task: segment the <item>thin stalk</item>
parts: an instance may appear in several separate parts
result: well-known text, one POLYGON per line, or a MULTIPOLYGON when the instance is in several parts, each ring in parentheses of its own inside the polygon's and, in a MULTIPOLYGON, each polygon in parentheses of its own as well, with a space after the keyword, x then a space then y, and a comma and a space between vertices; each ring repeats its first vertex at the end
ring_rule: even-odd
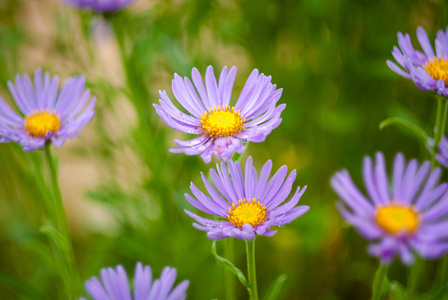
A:
POLYGON ((380 264, 380 265, 375 275, 372 287, 372 300, 379 300, 381 299, 384 282, 387 280, 387 275, 388 265, 380 264))
POLYGON ((247 263, 248 280, 250 289, 250 300, 258 300, 258 293, 256 275, 255 253, 255 238, 250 241, 246 241, 247 263))
POLYGON ((437 100, 437 111, 435 127, 434 140, 434 146, 432 156, 432 164, 434 168, 438 165, 436 160, 435 159, 435 154, 437 153, 438 149, 438 145, 440 141, 441 141, 444 134, 446 122, 448 103, 447 98, 443 96, 439 95, 434 95, 437 100))
POLYGON ((51 183, 52 197, 46 201, 48 207, 49 217, 57 232, 55 236, 53 232, 50 239, 51 247, 55 255, 61 276, 63 281, 67 299, 73 299, 74 297, 79 295, 79 279, 74 262, 73 250, 69 234, 67 219, 57 178, 57 170, 54 159, 51 153, 50 144, 45 145, 45 154, 51 179, 51 183))
POLYGON ((50 172, 52 193, 53 193, 52 206, 51 210, 53 213, 52 218, 56 227, 64 236, 68 237, 68 223, 63 203, 59 185, 58 183, 56 166, 52 156, 50 148, 50 144, 45 145, 45 154, 48 166, 50 172))
MULTIPOLYGON (((225 299, 228 300, 236 300, 236 293, 235 276, 229 270, 225 269, 224 274, 225 299)), ((232 238, 228 238, 223 241, 224 243, 224 257, 228 260, 232 262, 234 261, 234 239, 232 238)))

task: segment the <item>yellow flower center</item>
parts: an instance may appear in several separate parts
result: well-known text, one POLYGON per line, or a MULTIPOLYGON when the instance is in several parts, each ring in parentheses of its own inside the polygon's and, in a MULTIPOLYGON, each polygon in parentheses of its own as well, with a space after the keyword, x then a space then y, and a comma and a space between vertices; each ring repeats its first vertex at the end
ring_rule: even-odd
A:
POLYGON ((429 60, 423 67, 432 78, 437 81, 437 80, 442 79, 448 87, 448 60, 445 59, 447 58, 439 58, 435 57, 435 58, 429 60))
POLYGON ((229 210, 229 214, 227 216, 231 224, 235 226, 240 228, 246 223, 252 226, 256 226, 262 223, 267 219, 267 215, 266 208, 258 201, 254 198, 246 200, 247 199, 239 200, 238 207, 233 203, 229 210))
POLYGON ((42 111, 37 110, 26 116, 24 123, 26 128, 27 132, 33 136, 44 137, 49 130, 52 133, 58 131, 60 127, 60 119, 58 115, 53 111, 49 112, 47 108, 47 110, 40 110, 42 111))
POLYGON ((382 228, 392 234, 396 234, 403 231, 407 234, 412 234, 416 230, 419 225, 419 213, 414 210, 412 206, 406 207, 395 205, 391 205, 377 208, 375 220, 377 224, 382 228))
POLYGON ((234 107, 226 106, 219 107, 209 108, 209 112, 206 111, 202 117, 201 123, 205 134, 215 137, 232 136, 239 132, 243 129, 243 124, 245 120, 242 117, 239 111, 235 111, 234 107))

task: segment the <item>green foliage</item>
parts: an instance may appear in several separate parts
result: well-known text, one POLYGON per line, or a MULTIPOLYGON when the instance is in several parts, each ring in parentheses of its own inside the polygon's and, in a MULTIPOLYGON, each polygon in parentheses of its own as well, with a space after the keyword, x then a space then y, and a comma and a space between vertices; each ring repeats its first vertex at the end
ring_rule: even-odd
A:
MULTIPOLYGON (((206 173, 214 164, 205 165, 200 158, 167 152, 174 146, 173 138, 188 139, 164 125, 151 105, 159 100, 158 91, 165 89, 172 98, 170 86, 174 73, 187 77, 195 66, 204 74, 207 65, 214 64, 216 75, 224 65, 239 67, 231 102, 235 102, 248 75, 255 68, 268 75, 283 93, 279 103, 286 103, 282 124, 269 135, 264 143, 252 143, 242 160, 252 154, 256 168, 271 158, 275 169, 286 163, 289 169, 298 169, 295 187, 309 185, 300 203, 312 207, 304 216, 278 230, 277 236, 257 238, 257 275, 260 294, 267 299, 368 299, 371 294, 371 285, 377 262, 366 253, 367 242, 343 222, 334 204, 337 197, 329 186, 329 178, 336 171, 346 167, 360 183, 362 157, 382 150, 389 162, 396 152, 403 152, 407 158, 429 158, 423 142, 430 146, 437 106, 430 94, 419 91, 414 84, 390 71, 385 61, 393 58, 390 52, 397 43, 396 32, 409 32, 414 41, 417 25, 424 25, 432 39, 438 28, 446 27, 448 12, 443 2, 326 0, 300 1, 287 0, 211 1, 160 1, 142 0, 124 11, 103 16, 76 10, 57 1, 30 1, 0 0, 0 95, 12 104, 6 85, 18 73, 32 73, 39 65, 64 79, 74 74, 85 74, 91 93, 97 97, 96 116, 80 135, 54 152, 59 161, 61 187, 69 220, 76 265, 83 281, 99 274, 100 268, 122 264, 131 275, 137 260, 152 266, 156 277, 166 264, 178 269, 178 281, 189 279, 188 299, 223 299, 223 268, 215 263, 215 259, 231 268, 244 282, 244 275, 236 270, 245 266, 244 242, 235 240, 235 258, 232 264, 216 254, 210 254, 210 242, 204 233, 191 227, 192 219, 185 215, 184 209, 195 210, 184 199, 191 181, 201 186, 200 171, 206 173), (395 130, 378 130, 379 125, 399 125, 413 134, 407 135, 395 130), (98 22, 106 22, 106 31, 98 31, 98 22)), ((59 274, 52 243, 64 246, 65 242, 48 222, 43 200, 51 196, 42 152, 24 153, 18 144, 0 144, 0 294, 2 299, 61 299, 59 274)), ((392 265, 390 271, 389 298, 404 299, 406 281, 401 266, 392 265)), ((435 300, 447 297, 447 287, 441 284, 427 295, 436 266, 424 269, 425 280, 418 292, 435 300)), ((241 284, 237 289, 238 299, 246 299, 247 292, 241 284)))

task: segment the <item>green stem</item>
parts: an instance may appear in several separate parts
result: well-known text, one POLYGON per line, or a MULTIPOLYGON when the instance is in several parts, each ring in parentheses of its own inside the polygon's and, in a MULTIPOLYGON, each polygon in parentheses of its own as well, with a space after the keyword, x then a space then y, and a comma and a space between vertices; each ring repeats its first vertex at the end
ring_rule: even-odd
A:
MULTIPOLYGON (((235 278, 233 274, 229 270, 225 269, 224 274, 225 299, 228 300, 236 300, 236 293, 235 278)), ((228 260, 232 262, 234 261, 234 239, 232 238, 228 238, 223 241, 224 243, 224 257, 228 260)))
POLYGON ((69 234, 67 219, 57 178, 57 170, 55 162, 50 150, 50 142, 45 147, 45 154, 51 179, 51 183, 52 197, 46 201, 49 213, 49 217, 53 224, 57 232, 51 236, 50 240, 51 246, 56 258, 59 269, 64 285, 66 292, 66 299, 73 299, 74 297, 79 295, 79 279, 74 262, 73 250, 69 234))
POLYGON ((438 165, 435 159, 435 155, 438 151, 438 145, 440 141, 441 141, 444 134, 446 121, 447 113, 448 102, 446 97, 439 95, 435 95, 435 96, 437 100, 437 111, 435 127, 434 140, 434 146, 432 156, 432 164, 434 168, 438 165))
POLYGON ((372 300, 380 300, 382 297, 382 292, 384 284, 387 280, 387 275, 388 265, 380 264, 380 265, 375 275, 372 287, 372 300))
POLYGON ((45 145, 45 153, 50 173, 52 189, 53 196, 52 203, 52 208, 51 210, 53 213, 52 217, 54 221, 56 227, 63 235, 68 237, 68 224, 60 190, 57 177, 57 172, 56 167, 53 156, 52 156, 50 148, 50 144, 45 145))
POLYGON ((257 285, 256 274, 255 253, 255 238, 250 241, 246 241, 247 263, 248 280, 250 289, 250 300, 258 300, 258 294, 257 285))

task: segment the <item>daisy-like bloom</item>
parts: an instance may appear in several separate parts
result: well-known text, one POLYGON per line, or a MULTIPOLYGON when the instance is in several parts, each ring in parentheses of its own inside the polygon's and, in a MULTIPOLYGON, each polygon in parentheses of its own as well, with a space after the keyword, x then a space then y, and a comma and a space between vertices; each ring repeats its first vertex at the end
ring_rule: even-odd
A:
POLYGON ((277 231, 271 231, 269 227, 283 225, 289 223, 309 210, 308 206, 296 206, 306 189, 298 187, 292 198, 281 206, 290 193, 296 176, 296 170, 292 171, 286 179, 287 167, 283 166, 278 170, 269 182, 268 181, 271 172, 272 164, 270 160, 265 163, 258 178, 256 169, 252 166, 252 158, 248 157, 246 164, 244 177, 239 162, 229 161, 227 165, 223 162, 214 169, 210 170, 211 178, 215 188, 201 172, 202 178, 206 188, 211 197, 204 195, 192 182, 190 188, 195 198, 186 193, 185 196, 189 203, 201 211, 220 217, 221 221, 212 220, 201 217, 187 210, 184 211, 198 223, 193 223, 193 227, 207 232, 207 236, 214 241, 230 237, 246 240, 252 240, 256 235, 273 236, 277 231))
POLYGON ((435 53, 425 30, 420 25, 417 29, 417 37, 423 51, 422 52, 413 48, 409 34, 403 35, 400 31, 398 34, 398 43, 400 48, 394 46, 392 54, 395 59, 402 68, 401 68, 391 61, 387 60, 388 66, 396 73, 408 79, 412 79, 418 88, 425 91, 432 90, 436 90, 438 94, 448 96, 448 26, 445 32, 442 30, 437 31, 437 36, 435 40, 435 53))
POLYGON ((438 148, 440 153, 435 155, 436 160, 443 166, 446 168, 448 168, 448 139, 445 137, 443 137, 441 142, 438 144, 438 148))
POLYGON ((59 0, 70 5, 80 8, 84 9, 88 9, 99 13, 108 12, 113 12, 121 10, 132 4, 136 0, 59 0))
POLYGON ((247 141, 256 142, 263 142, 267 135, 281 123, 280 115, 286 105, 275 106, 281 95, 283 89, 276 89, 276 85, 271 83, 271 76, 265 76, 254 69, 247 80, 239 97, 234 106, 230 106, 230 100, 237 69, 233 66, 228 72, 227 67, 223 67, 217 84, 212 66, 208 66, 205 77, 205 85, 199 72, 195 67, 192 71, 193 84, 187 76, 183 79, 175 73, 172 83, 172 89, 174 96, 180 104, 188 113, 181 112, 171 101, 165 91, 159 91, 160 97, 160 105, 154 104, 157 113, 167 125, 176 130, 200 136, 188 141, 175 140, 176 145, 181 148, 170 149, 171 152, 179 153, 183 152, 188 155, 200 155, 206 163, 210 161, 213 154, 220 159, 227 161, 235 152, 242 153, 244 149, 243 143, 247 141))
POLYGON ((368 197, 359 191, 353 182, 347 170, 343 170, 335 174, 331 180, 331 185, 342 201, 337 204, 342 216, 350 223, 366 238, 372 242, 368 249, 369 254, 380 258, 385 263, 389 263, 397 253, 404 264, 409 265, 413 263, 413 250, 425 258, 438 258, 448 251, 448 199, 447 184, 437 184, 441 174, 440 167, 431 171, 430 161, 419 165, 415 159, 406 164, 403 154, 397 154, 394 163, 390 188, 386 171, 383 153, 377 153, 375 164, 369 156, 364 159, 363 175, 368 197))
MULTIPOLYGON (((93 300, 181 300, 186 298, 186 291, 189 285, 189 280, 183 281, 174 288, 173 287, 177 274, 176 269, 168 267, 164 268, 159 279, 152 281, 152 269, 148 266, 144 266, 140 263, 137 263, 134 276, 133 293, 131 294, 128 277, 123 267, 119 265, 115 268, 105 268, 100 271, 100 279, 93 277, 85 283, 85 288, 93 300)), ((86 300, 84 297, 78 300, 86 300)))
POLYGON ((58 86, 59 80, 57 76, 51 77, 47 71, 43 76, 41 68, 35 71, 34 87, 28 75, 16 75, 15 85, 8 81, 8 86, 17 106, 23 114, 23 116, 12 110, 0 96, 0 142, 19 142, 23 147, 24 151, 33 151, 40 148, 44 148, 47 141, 51 141, 57 147, 61 146, 67 138, 72 138, 80 134, 82 129, 95 115, 94 107, 96 100, 93 96, 89 102, 90 91, 85 88, 85 80, 83 76, 68 78, 58 94, 58 86))

